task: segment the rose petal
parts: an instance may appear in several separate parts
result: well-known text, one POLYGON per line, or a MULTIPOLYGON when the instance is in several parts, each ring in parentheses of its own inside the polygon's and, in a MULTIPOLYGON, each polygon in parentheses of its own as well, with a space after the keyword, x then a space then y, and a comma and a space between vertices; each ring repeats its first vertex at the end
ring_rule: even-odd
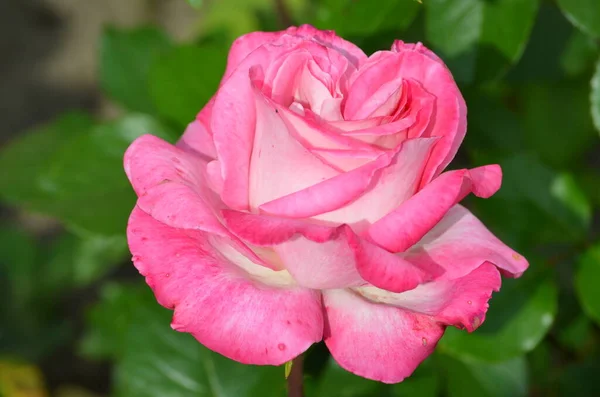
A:
POLYGON ((339 175, 338 171, 327 165, 315 156, 293 137, 287 129, 285 124, 279 116, 277 109, 270 106, 258 92, 255 97, 256 119, 256 126, 249 175, 249 192, 251 208, 257 208, 262 204, 299 191, 339 175))
POLYGON ((501 279, 498 269, 492 263, 484 263, 467 275, 453 280, 440 280, 421 285, 412 290, 401 293, 394 293, 371 286, 355 288, 358 293, 375 303, 389 305, 432 316, 440 323, 466 329, 471 332, 478 328, 483 322, 488 308, 488 303, 493 291, 500 291, 501 279))
POLYGON ((360 238, 351 231, 347 233, 350 246, 353 252, 357 270, 361 277, 369 283, 376 287, 392 292, 402 292, 414 289, 422 283, 431 281, 445 271, 441 267, 421 268, 397 255, 388 252, 360 238))
POLYGON ((330 290, 322 292, 326 311, 326 321, 325 342, 335 360, 345 369, 357 375, 386 383, 395 383, 400 382, 410 375, 421 362, 434 351, 435 346, 442 335, 445 327, 436 323, 431 317, 414 313, 394 307, 370 302, 347 290, 330 290))
MULTIPOLYGON (((436 138, 418 138, 403 142, 397 153, 388 164, 378 170, 376 178, 366 191, 347 205, 338 207, 331 211, 315 215, 315 219, 341 224, 346 223, 352 226, 359 233, 375 221, 379 220, 414 194, 419 183, 422 172, 431 150, 436 142, 436 138)), ((335 195, 335 190, 328 194, 335 195)))
POLYGON ((447 172, 441 175, 397 208, 370 226, 367 232, 369 237, 379 245, 393 252, 400 252, 404 251, 416 243, 439 222, 452 207, 459 202, 468 194, 472 192, 477 196, 487 198, 494 194, 500 187, 502 175, 500 167, 496 165, 491 165, 468 170, 460 170, 447 172))
POLYGON ((325 31, 316 29, 310 25, 305 24, 297 28, 291 27, 286 31, 290 34, 294 34, 303 37, 309 37, 317 42, 342 54, 356 66, 365 61, 367 57, 361 49, 356 45, 337 36, 335 32, 330 30, 325 31))
POLYGON ((347 233, 349 228, 345 225, 337 228, 310 223, 304 220, 296 220, 264 215, 249 214, 236 211, 224 210, 223 215, 228 227, 239 237, 255 245, 273 247, 281 259, 285 267, 299 284, 307 288, 318 289, 341 288, 364 285, 365 281, 358 274, 353 253, 348 243, 347 233))
POLYGON ((421 183, 422 187, 442 172, 454 157, 466 133, 467 121, 466 117, 467 111, 465 102, 449 70, 438 57, 420 43, 413 45, 407 44, 402 46, 397 40, 392 49, 399 55, 397 64, 398 72, 402 77, 416 80, 430 93, 436 97, 435 116, 427 131, 423 136, 441 136, 440 142, 433 151, 421 183))
POLYGON ((226 80, 242 62, 247 57, 254 51, 265 44, 275 41, 280 37, 286 33, 286 31, 281 31, 277 32, 254 32, 246 34, 236 39, 233 43, 229 51, 227 62, 227 66, 224 78, 226 80))
POLYGON ((292 218, 305 218, 332 211, 345 206, 367 191, 378 171, 390 164, 392 156, 388 154, 382 154, 373 161, 363 166, 323 181, 307 188, 261 205, 259 209, 262 213, 292 218))
POLYGON ((216 159, 217 155, 212 136, 206 127, 202 122, 195 120, 189 124, 177 144, 177 146, 185 150, 192 150, 203 157, 207 160, 211 160, 216 159))
POLYGON ((175 310, 172 326, 176 330, 191 333, 200 343, 217 352, 242 363, 264 365, 280 365, 292 359, 306 350, 312 344, 322 339, 323 322, 320 296, 318 292, 282 283, 270 285, 262 283, 243 268, 249 264, 232 262, 246 261, 243 255, 219 252, 203 232, 184 231, 166 226, 136 208, 131 216, 128 227, 128 238, 135 265, 154 291, 158 301, 164 306, 175 310))
POLYGON ((453 279, 464 276, 485 262, 492 263, 502 270, 504 275, 518 278, 528 267, 527 260, 504 244, 497 238, 471 213, 465 208, 460 205, 455 205, 436 226, 432 229, 415 245, 405 253, 400 255, 405 259, 422 268, 431 268, 439 266, 445 269, 442 279, 453 279))
POLYGON ((135 140, 126 151, 124 158, 124 165, 126 173, 138 197, 138 206, 156 219, 169 225, 180 228, 204 230, 221 235, 229 234, 219 220, 216 211, 223 207, 218 197, 207 185, 205 172, 206 162, 199 157, 175 147, 156 137, 149 135, 144 135, 135 140))

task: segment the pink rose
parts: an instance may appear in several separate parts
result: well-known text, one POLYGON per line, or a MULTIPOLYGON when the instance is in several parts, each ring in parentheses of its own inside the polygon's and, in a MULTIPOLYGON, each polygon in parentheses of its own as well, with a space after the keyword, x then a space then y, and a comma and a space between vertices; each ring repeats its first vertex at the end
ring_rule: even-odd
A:
POLYGON ((128 223, 128 237, 134 264, 145 277, 161 305, 175 310, 171 327, 190 334, 207 347, 243 364, 279 365, 299 355, 314 343, 324 340, 335 360, 344 368, 361 376, 389 383, 403 381, 432 351, 448 325, 474 331, 484 320, 491 294, 501 287, 501 274, 518 278, 528 266, 527 261, 494 237, 476 217, 457 203, 471 192, 486 199, 499 189, 502 175, 498 165, 442 172, 455 155, 466 131, 466 105, 448 69, 437 56, 420 44, 393 43, 391 51, 380 51, 368 57, 356 46, 329 32, 303 26, 273 33, 256 32, 241 37, 232 45, 225 74, 217 93, 186 130, 176 147, 148 134, 135 141, 125 155, 125 170, 139 198, 128 223))

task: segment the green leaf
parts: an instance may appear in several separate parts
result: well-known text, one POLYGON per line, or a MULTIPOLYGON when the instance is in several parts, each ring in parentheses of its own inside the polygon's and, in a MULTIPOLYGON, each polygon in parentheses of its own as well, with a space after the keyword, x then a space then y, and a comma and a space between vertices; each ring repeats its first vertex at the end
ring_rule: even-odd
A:
POLYGON ((558 175, 542 163, 534 156, 526 154, 519 154, 501 162, 504 175, 503 186, 498 194, 498 198, 516 201, 526 201, 542 212, 556 226, 560 226, 563 230, 539 230, 546 232, 559 232, 568 235, 562 236, 572 240, 579 239, 586 235, 591 222, 590 205, 585 194, 581 192, 574 179, 569 175, 558 175))
POLYGON ((165 54, 152 65, 150 73, 150 91, 151 97, 160 114, 184 126, 191 122, 216 91, 225 69, 227 53, 225 48, 199 47, 187 45, 177 47, 165 54))
POLYGON ((600 289, 597 287, 600 279, 600 244, 598 244, 586 251, 579 262, 579 267, 576 276, 575 284, 579 299, 585 312, 600 325, 600 289))
POLYGON ((33 237, 27 233, 19 229, 2 225, 0 228, 0 269, 4 279, 0 285, 2 297, 4 302, 10 302, 10 305, 2 305, 0 312, 7 311, 9 306, 23 311, 31 299, 35 290, 35 279, 36 256, 38 249, 37 244, 33 237), (5 281, 7 285, 3 285, 5 281))
POLYGON ((563 396, 592 397, 600 395, 600 383, 596 381, 597 377, 600 372, 600 357, 594 357, 583 362, 575 362, 567 365, 559 380, 558 395, 563 396))
POLYGON ((492 362, 499 362, 514 358, 532 350, 539 343, 549 330, 555 316, 557 308, 557 290, 552 280, 530 279, 532 280, 505 280, 500 293, 496 294, 492 297, 486 319, 482 327, 474 333, 469 334, 454 328, 449 328, 440 342, 439 349, 445 353, 462 360, 474 360, 492 362))
POLYGON ((187 1, 193 8, 197 9, 201 8, 204 3, 204 0, 187 0, 187 1))
POLYGON ((596 69, 593 77, 591 81, 591 93, 590 97, 591 103, 591 112, 593 121, 596 129, 600 133, 600 58, 596 65, 596 69))
POLYGON ((49 168, 56 152, 63 146, 77 137, 86 135, 93 125, 92 119, 86 114, 78 112, 71 112, 60 117, 48 124, 22 135, 2 148, 0 155, 0 168, 6 172, 0 172, 0 195, 2 199, 15 205, 24 206, 32 210, 43 212, 49 205, 53 198, 51 194, 47 193, 43 187, 42 173, 49 168))
POLYGON ((103 290, 101 302, 91 310, 89 320, 89 332, 82 344, 83 352, 95 357, 109 356, 116 358, 115 379, 115 396, 132 397, 207 396, 214 397, 279 397, 284 395, 285 383, 283 367, 249 366, 236 363, 205 348, 190 335, 176 332, 169 327, 171 313, 158 305, 146 286, 107 284, 103 290))
POLYGON ((503 397, 507 396, 516 397, 527 395, 527 363, 524 357, 520 356, 509 360, 497 363, 489 363, 471 360, 461 361, 448 358, 444 358, 445 367, 447 376, 448 395, 451 397, 503 397))
POLYGON ((592 206, 586 195, 579 186, 572 174, 566 173, 561 173, 555 177, 550 188, 551 195, 561 202, 573 214, 579 219, 582 225, 586 228, 591 224, 592 216, 592 206))
POLYGON ((58 217, 79 233, 87 233, 109 235, 124 235, 127 218, 135 202, 135 196, 123 170, 122 160, 125 150, 134 139, 148 132, 173 142, 174 136, 170 130, 150 116, 131 114, 113 122, 97 126, 88 133, 75 138, 56 151, 46 170, 39 177, 41 189, 47 198, 41 211, 58 217))
POLYGON ((484 20, 481 39, 482 44, 491 46, 502 54, 507 59, 514 62, 520 58, 524 50, 533 26, 538 9, 539 4, 539 0, 498 0, 485 2, 484 15, 484 20))
POLYGON ((319 2, 314 23, 317 28, 335 30, 338 35, 352 35, 363 36, 387 29, 397 31, 406 29, 415 18, 420 6, 417 2, 408 0, 382 0, 378 1, 360 0, 355 1, 339 0, 326 0, 319 2))
POLYGON ((170 47, 170 40, 162 31, 148 27, 131 30, 118 30, 114 28, 106 28, 102 35, 100 51, 100 82, 104 91, 115 100, 131 110, 143 112, 152 113, 154 109, 148 90, 149 69, 154 60, 170 47))
POLYGON ((589 83, 586 79, 570 81, 563 80, 557 83, 541 84, 526 84, 521 91, 522 116, 526 141, 529 147, 537 152, 545 163, 557 167, 564 167, 582 159, 582 154, 589 150, 590 145, 598 139, 590 116, 588 99, 589 83), (564 98, 570 98, 566 102, 564 98))
POLYGON ((559 80, 564 78, 564 73, 560 64, 561 57, 574 30, 572 26, 563 16, 558 8, 550 2, 542 1, 530 38, 522 58, 509 72, 506 77, 508 81, 520 84, 546 80, 559 80))
POLYGON ((325 371, 321 376, 315 392, 307 395, 316 397, 323 396, 350 397, 362 397, 382 394, 383 385, 381 383, 364 378, 353 374, 343 369, 331 358, 328 362, 325 371))
POLYGON ((590 343, 593 339, 593 324, 585 315, 580 315, 566 327, 562 328, 558 331, 558 337, 562 345, 563 346, 575 351, 585 351, 590 343))
POLYGON ((471 49, 480 39, 482 33, 484 22, 484 13, 485 3, 480 0, 429 0, 425 2, 426 12, 426 32, 428 40, 438 49, 450 57, 454 57, 471 49))
POLYGON ((598 49, 593 39, 577 30, 574 30, 564 51, 561 56, 560 62, 562 68, 568 76, 578 76, 592 69, 598 56, 598 49))
POLYGON ((558 4, 569 21, 578 28, 588 34, 597 38, 600 38, 600 3, 596 0, 557 0, 558 4))
POLYGON ((485 80, 493 78, 521 57, 532 29, 539 4, 539 0, 498 0, 494 1, 476 0, 430 0, 425 3, 426 7, 426 32, 428 40, 444 55, 448 57, 448 61, 451 67, 458 62, 463 68, 476 63, 478 79, 485 80))
POLYGON ((109 236, 93 235, 80 236, 69 233, 65 233, 53 243, 47 255, 48 261, 40 271, 42 277, 41 281, 47 294, 55 295, 67 288, 78 288, 83 287, 95 281, 105 275, 123 260, 128 252, 126 239, 124 235, 109 236))

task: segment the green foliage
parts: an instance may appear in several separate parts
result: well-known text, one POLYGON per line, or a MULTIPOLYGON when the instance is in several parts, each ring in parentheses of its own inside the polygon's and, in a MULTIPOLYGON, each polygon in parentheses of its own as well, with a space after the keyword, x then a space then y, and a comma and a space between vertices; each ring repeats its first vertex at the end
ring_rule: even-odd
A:
POLYGON ((539 0, 499 0, 495 1, 475 0, 431 0, 426 2, 426 37, 438 51, 449 58, 451 66, 470 69, 466 75, 461 74, 462 80, 469 82, 477 75, 479 81, 495 77, 520 58, 524 50, 536 16, 539 0))
POLYGON ((509 360, 497 363, 489 363, 469 360, 463 361, 448 359, 445 366, 448 384, 448 396, 453 397, 502 397, 506 396, 517 397, 527 395, 527 365, 524 357, 517 357, 509 360))
POLYGON ((568 19, 578 28, 588 34, 597 38, 600 38, 600 3, 595 0, 556 0, 568 19))
POLYGON ((359 36, 370 35, 379 30, 399 30, 406 29, 414 19, 421 6, 415 0, 405 0, 357 1, 351 2, 344 0, 326 0, 319 2, 314 23, 316 27, 324 29, 333 30, 342 35, 359 36))
POLYGON ((215 92, 219 85, 220 79, 224 72, 227 56, 226 48, 197 47, 197 46, 186 45, 175 47, 165 54, 152 65, 150 73, 150 95, 160 115, 174 121, 183 126, 194 120, 196 114, 208 101, 215 92))
POLYGON ((587 251, 583 256, 580 261, 576 279, 576 288, 583 308, 591 318, 600 324, 600 290, 598 287, 598 280, 600 280, 600 245, 596 245, 587 251))
POLYGON ((135 197, 122 169, 122 158, 127 147, 135 138, 149 132, 172 141, 172 132, 151 116, 131 114, 117 121, 93 126, 88 118, 78 115, 68 115, 45 128, 25 136, 4 149, 0 156, 0 167, 13 170, 0 177, 1 193, 15 204, 25 205, 33 210, 57 217, 77 232, 113 235, 124 233, 124 222, 135 202, 135 197), (25 180, 34 182, 29 185, 20 182, 25 180))
POLYGON ((102 291, 101 301, 89 312, 90 330, 82 344, 82 351, 92 357, 113 357, 117 363, 115 370, 115 395, 126 397, 157 397, 186 395, 220 397, 252 397, 256 396, 281 397, 285 395, 285 387, 283 367, 247 366, 232 361, 205 348, 189 335, 176 332, 168 326, 171 312, 157 305, 154 298, 146 286, 107 284, 102 291))
POLYGON ((593 78, 591 82, 591 92, 590 97, 592 106, 591 111, 593 119, 596 128, 600 133, 600 58, 596 66, 596 70, 593 78))
POLYGON ((149 71, 150 65, 161 56, 161 53, 170 47, 170 39, 161 31, 154 28, 142 28, 130 31, 121 31, 113 28, 109 28, 104 31, 101 43, 100 52, 100 80, 102 88, 115 100, 131 110, 150 113, 155 110, 148 92, 149 71))

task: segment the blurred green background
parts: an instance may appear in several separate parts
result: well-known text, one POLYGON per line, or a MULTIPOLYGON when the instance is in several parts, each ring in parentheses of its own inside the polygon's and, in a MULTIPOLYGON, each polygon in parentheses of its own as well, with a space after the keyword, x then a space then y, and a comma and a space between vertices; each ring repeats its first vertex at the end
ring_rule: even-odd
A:
POLYGON ((424 42, 448 63, 466 98, 470 115, 467 138, 451 168, 500 163, 504 171, 503 189, 490 200, 469 199, 465 202, 497 236, 528 258, 532 266, 521 280, 507 280, 492 300, 485 324, 474 335, 450 328, 436 351, 404 384, 388 386, 358 378, 336 367, 322 344, 312 347, 306 358, 306 397, 426 396, 600 396, 600 0, 421 0, 268 0, 3 0, 0 4, 0 295, 0 397, 54 396, 58 397, 285 396, 284 368, 242 366, 206 350, 189 335, 176 333, 169 328, 170 312, 157 304, 130 262, 124 234, 126 219, 136 200, 122 170, 122 155, 129 142, 148 131, 174 142, 217 87, 231 42, 239 35, 254 30, 278 30, 292 24, 310 23, 320 28, 333 29, 368 52, 389 48, 394 39, 424 42))

